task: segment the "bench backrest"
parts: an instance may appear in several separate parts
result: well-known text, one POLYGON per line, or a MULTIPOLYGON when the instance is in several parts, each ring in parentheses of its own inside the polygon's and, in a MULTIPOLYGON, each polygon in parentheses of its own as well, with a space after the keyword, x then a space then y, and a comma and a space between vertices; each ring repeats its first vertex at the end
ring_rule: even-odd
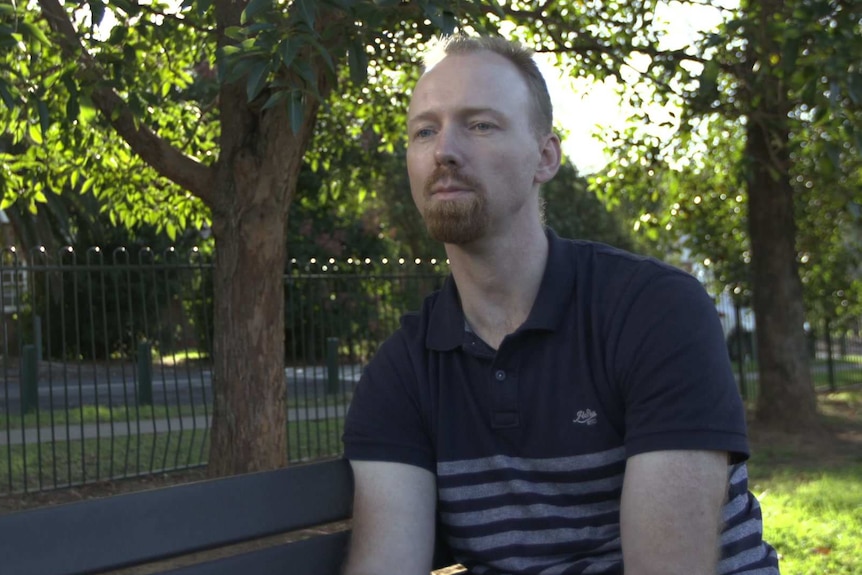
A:
MULTIPOLYGON (((11 575, 82 575, 138 565, 333 522, 349 518, 352 499, 352 477, 348 463, 342 459, 264 472, 205 481, 14 513, 0 517, 0 573, 11 575)), ((337 575, 345 557, 348 532, 339 532, 169 571, 175 575, 337 575)))

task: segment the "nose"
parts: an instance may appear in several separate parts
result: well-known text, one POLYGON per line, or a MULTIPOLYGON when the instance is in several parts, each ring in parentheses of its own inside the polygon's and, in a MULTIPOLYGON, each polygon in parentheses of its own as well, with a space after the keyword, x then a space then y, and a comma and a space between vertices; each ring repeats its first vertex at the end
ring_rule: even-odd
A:
POLYGON ((434 154, 435 160, 438 165, 459 166, 462 162, 462 145, 457 131, 450 127, 440 128, 436 138, 434 154))

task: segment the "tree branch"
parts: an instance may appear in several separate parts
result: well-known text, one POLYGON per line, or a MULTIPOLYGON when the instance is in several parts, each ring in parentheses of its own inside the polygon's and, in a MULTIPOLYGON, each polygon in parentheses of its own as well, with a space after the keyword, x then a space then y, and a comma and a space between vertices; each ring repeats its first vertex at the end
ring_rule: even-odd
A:
POLYGON ((58 35, 58 43, 65 56, 78 62, 77 77, 81 83, 89 87, 93 102, 103 116, 138 155, 161 175, 189 191, 210 205, 214 188, 212 184, 214 173, 209 167, 185 155, 138 120, 122 98, 106 83, 105 76, 92 55, 88 53, 79 39, 73 23, 58 0, 37 0, 50 26, 58 35))

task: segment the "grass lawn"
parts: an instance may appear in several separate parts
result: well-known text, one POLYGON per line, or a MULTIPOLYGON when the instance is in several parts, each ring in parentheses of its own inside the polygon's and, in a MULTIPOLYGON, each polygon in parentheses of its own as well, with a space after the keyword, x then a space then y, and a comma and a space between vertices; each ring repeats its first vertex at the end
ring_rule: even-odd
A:
POLYGON ((825 421, 832 431, 830 435, 818 438, 795 438, 759 430, 754 421, 751 431, 753 456, 750 462, 751 489, 759 498, 763 509, 765 538, 781 553, 781 575, 862 575, 862 392, 855 390, 821 395, 821 407, 825 421))
MULTIPOLYGON (((182 417, 212 415, 212 407, 206 405, 181 405, 125 406, 121 405, 109 406, 103 405, 99 406, 87 405, 67 409, 35 410, 23 415, 0 412, 0 430, 11 429, 15 430, 42 427, 119 422, 147 421, 182 417)), ((287 410, 309 408, 348 405, 352 394, 336 394, 332 395, 310 396, 306 398, 289 398, 286 403, 287 410)))
POLYGON ((845 362, 840 364, 836 362, 834 371, 831 376, 828 372, 824 370, 818 371, 813 374, 813 382, 816 389, 828 388, 833 385, 836 389, 844 388, 855 385, 862 384, 862 368, 857 365, 848 366, 845 362))
POLYGON ((102 406, 85 405, 68 409, 40 410, 35 410, 25 415, 9 414, 0 413, 0 429, 22 429, 42 427, 88 424, 95 424, 113 422, 129 422, 144 421, 191 416, 211 415, 212 407, 205 410, 203 405, 193 406, 189 405, 175 406, 102 406))

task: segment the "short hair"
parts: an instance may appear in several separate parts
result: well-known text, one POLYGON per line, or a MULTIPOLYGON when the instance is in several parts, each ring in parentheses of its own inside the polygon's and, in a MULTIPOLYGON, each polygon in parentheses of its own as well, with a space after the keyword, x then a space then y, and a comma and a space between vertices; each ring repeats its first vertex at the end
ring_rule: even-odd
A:
POLYGON ((517 42, 496 36, 470 36, 465 33, 441 37, 433 42, 423 60, 424 70, 427 70, 449 55, 468 54, 484 51, 488 51, 500 55, 513 64, 527 84, 528 90, 533 100, 533 127, 538 137, 551 133, 553 128, 553 107, 545 80, 533 57, 534 51, 517 42))

